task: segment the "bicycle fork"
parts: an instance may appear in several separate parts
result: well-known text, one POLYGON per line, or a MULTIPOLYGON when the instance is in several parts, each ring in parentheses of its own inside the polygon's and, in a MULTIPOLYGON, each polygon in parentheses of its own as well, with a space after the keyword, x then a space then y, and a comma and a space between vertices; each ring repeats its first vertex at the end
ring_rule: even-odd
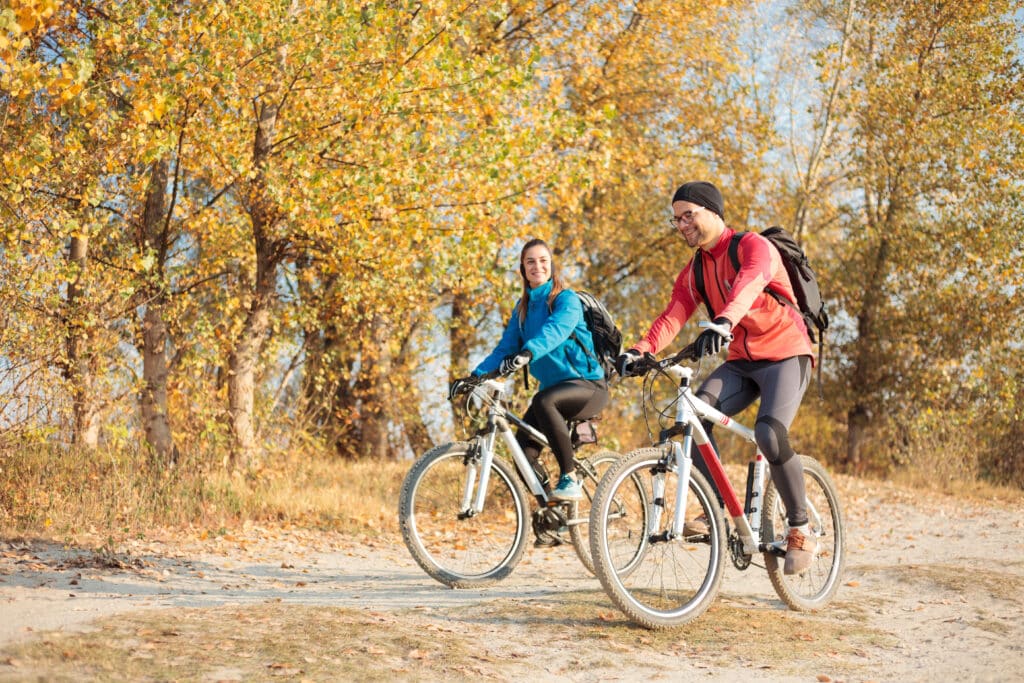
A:
MULTIPOLYGON (((458 519, 466 519, 482 512, 492 470, 492 465, 495 453, 496 434, 500 433, 513 458, 516 468, 524 478, 531 493, 541 501, 547 503, 547 496, 540 482, 515 438, 507 421, 503 418, 492 416, 485 431, 477 438, 473 456, 468 458, 466 464, 466 475, 458 519)), ((531 436, 546 444, 546 436, 522 422, 521 426, 530 430, 531 436)))

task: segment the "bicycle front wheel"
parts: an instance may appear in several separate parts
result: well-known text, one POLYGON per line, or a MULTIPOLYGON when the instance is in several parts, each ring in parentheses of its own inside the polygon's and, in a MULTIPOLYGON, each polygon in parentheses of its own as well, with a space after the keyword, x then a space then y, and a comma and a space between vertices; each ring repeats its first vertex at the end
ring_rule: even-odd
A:
POLYGON ((624 456, 606 472, 596 492, 591 511, 590 525, 591 547, 597 577, 615 605, 634 622, 651 629, 679 626, 697 618, 713 603, 720 586, 724 570, 726 539, 725 521, 712 489, 701 474, 693 468, 687 486, 685 520, 704 515, 709 521, 707 534, 690 538, 670 537, 670 530, 678 503, 679 477, 668 446, 640 449, 624 456), (636 490, 642 490, 647 509, 646 514, 615 515, 616 505, 623 505, 627 512, 638 504, 636 490))
MULTIPOLYGON (((818 542, 812 566, 800 575, 785 575, 782 558, 770 553, 764 553, 765 565, 774 588, 779 596, 792 610, 811 611, 822 608, 832 599, 840 584, 846 559, 845 544, 845 528, 837 489, 824 468, 813 458, 801 454, 811 532, 818 542)), ((766 543, 783 542, 788 528, 784 507, 774 483, 770 482, 765 493, 762 523, 762 541, 766 543)))
POLYGON ((529 512, 526 494, 511 466, 497 457, 493 459, 483 511, 468 517, 461 508, 467 478, 472 467, 479 483, 478 459, 470 455, 470 443, 457 442, 442 445, 430 450, 415 462, 403 482, 399 503, 399 521, 404 541, 413 557, 429 576, 452 588, 480 587, 502 580, 512 572, 524 554, 529 512))

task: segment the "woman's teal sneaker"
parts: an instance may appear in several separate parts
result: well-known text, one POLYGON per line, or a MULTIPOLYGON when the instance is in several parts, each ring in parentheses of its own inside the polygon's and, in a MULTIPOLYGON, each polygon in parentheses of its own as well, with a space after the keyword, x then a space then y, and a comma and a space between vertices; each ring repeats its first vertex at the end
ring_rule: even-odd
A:
POLYGON ((562 475, 560 478, 556 487, 552 493, 553 498, 559 500, 581 500, 584 496, 581 488, 578 482, 570 475, 562 475))

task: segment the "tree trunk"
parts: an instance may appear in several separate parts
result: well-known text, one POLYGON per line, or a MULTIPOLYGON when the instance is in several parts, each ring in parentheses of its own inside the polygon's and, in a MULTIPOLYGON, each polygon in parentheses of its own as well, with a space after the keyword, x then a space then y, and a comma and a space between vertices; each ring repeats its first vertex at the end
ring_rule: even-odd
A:
POLYGON ((389 429, 391 424, 389 386, 388 379, 390 375, 392 362, 389 344, 391 336, 391 326, 383 316, 375 315, 371 323, 371 342, 363 353, 359 384, 361 409, 359 413, 362 438, 357 450, 361 456, 382 459, 390 456, 389 439, 389 429))
POLYGON ((254 421, 255 391, 255 377, 265 335, 269 327, 269 305, 258 304, 254 301, 247 315, 245 323, 234 349, 229 357, 228 392, 230 428, 233 440, 231 457, 234 467, 247 468, 259 457, 257 430, 254 421))
POLYGON ((408 411, 403 422, 405 434, 409 441, 414 457, 421 455, 432 448, 435 444, 417 411, 408 411))
POLYGON ((868 434, 868 429, 871 422, 871 414, 869 409, 862 404, 858 403, 848 412, 848 433, 845 468, 850 473, 864 473, 866 459, 864 449, 868 434))
POLYGON ((248 467, 259 456, 258 431, 254 419, 256 373, 261 353, 270 329, 271 306, 274 300, 276 271, 284 252, 283 242, 273 239, 273 229, 280 217, 266 187, 266 169, 270 157, 278 110, 275 104, 264 103, 260 109, 253 150, 255 175, 247 186, 243 202, 251 221, 256 255, 256 272, 251 291, 240 293, 242 301, 249 300, 246 318, 229 358, 228 394, 230 427, 232 435, 232 464, 236 467, 248 467))
POLYGON ((78 267, 74 278, 68 282, 64 321, 65 327, 65 337, 64 341, 66 360, 64 367, 64 376, 69 384, 72 400, 72 416, 73 428, 71 441, 74 446, 92 448, 98 447, 99 431, 98 415, 99 409, 93 390, 94 377, 93 356, 90 348, 89 329, 82 321, 83 300, 86 294, 82 281, 88 258, 88 235, 72 235, 69 250, 69 260, 78 267))
POLYGON ((457 291, 452 294, 452 308, 449 326, 450 359, 449 368, 449 381, 466 376, 469 372, 469 355, 474 332, 469 319, 469 299, 464 293, 457 291))
POLYGON ((883 286, 888 265, 889 239, 882 239, 869 277, 865 284, 865 292, 861 310, 858 316, 858 336, 855 344, 854 363, 849 390, 854 399, 854 405, 848 412, 848 435, 845 467, 851 471, 863 471, 868 464, 863 449, 871 428, 873 420, 871 405, 875 395, 873 390, 879 374, 873 369, 885 359, 880 359, 875 332, 875 323, 879 308, 882 304, 883 286))
POLYGON ((168 238, 165 232, 167 213, 165 198, 169 163, 164 157, 153 165, 142 222, 142 239, 138 245, 142 253, 149 249, 157 249, 156 263, 143 291, 146 300, 142 324, 143 386, 140 398, 140 406, 146 441, 161 462, 170 463, 174 457, 174 446, 167 408, 168 365, 167 360, 168 326, 165 317, 167 299, 164 269, 168 238))
MULTIPOLYGON (((435 445, 430 435, 420 410, 423 402, 422 392, 415 377, 416 370, 420 365, 419 360, 409 361, 416 355, 411 349, 417 330, 423 322, 433 318, 429 313, 421 312, 410 318, 397 354, 397 361, 392 364, 392 372, 387 384, 392 398, 397 393, 401 398, 397 403, 392 399, 401 420, 404 434, 414 457, 424 453, 435 445), (396 393, 394 387, 401 387, 396 393)), ((435 389, 446 393, 447 388, 443 386, 435 389)))
POLYGON ((163 317, 163 305, 153 302, 146 307, 142 326, 143 342, 143 388, 140 404, 146 440, 160 461, 166 463, 174 462, 174 444, 167 412, 167 389, 168 369, 166 353, 168 334, 167 324, 163 317))

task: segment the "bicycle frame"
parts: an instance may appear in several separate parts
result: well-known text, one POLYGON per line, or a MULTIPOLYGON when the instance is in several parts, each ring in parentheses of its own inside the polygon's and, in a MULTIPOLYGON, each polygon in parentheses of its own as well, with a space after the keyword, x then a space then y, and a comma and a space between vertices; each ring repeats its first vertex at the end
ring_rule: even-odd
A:
POLYGON ((481 448, 479 464, 468 463, 468 474, 462 500, 460 518, 470 517, 482 512, 495 451, 494 446, 496 437, 499 433, 511 454, 515 465, 531 493, 546 505, 550 499, 511 430, 511 423, 526 431, 542 445, 547 446, 548 442, 544 434, 529 425, 506 409, 502 400, 505 389, 505 383, 489 378, 473 390, 473 397, 488 407, 486 425, 474 438, 481 448))
MULTIPOLYGON (((757 448, 747 492, 747 503, 745 511, 703 426, 702 419, 714 422, 756 446, 753 430, 739 423, 716 409, 695 395, 690 385, 693 375, 693 368, 673 364, 664 370, 671 377, 679 381, 676 404, 675 425, 660 434, 659 445, 670 445, 673 460, 679 471, 676 509, 670 531, 671 538, 682 538, 685 521, 686 499, 692 463, 691 449, 694 444, 705 461, 743 545, 744 553, 749 555, 767 550, 758 540, 761 521, 761 511, 758 504, 764 493, 767 462, 762 452, 757 448), (683 436, 681 443, 672 437, 683 436)), ((651 514, 652 533, 660 523, 656 514, 651 514)), ((663 498, 664 490, 655 490, 653 499, 663 498)), ((664 487, 664 480, 660 479, 660 487, 664 487)))

